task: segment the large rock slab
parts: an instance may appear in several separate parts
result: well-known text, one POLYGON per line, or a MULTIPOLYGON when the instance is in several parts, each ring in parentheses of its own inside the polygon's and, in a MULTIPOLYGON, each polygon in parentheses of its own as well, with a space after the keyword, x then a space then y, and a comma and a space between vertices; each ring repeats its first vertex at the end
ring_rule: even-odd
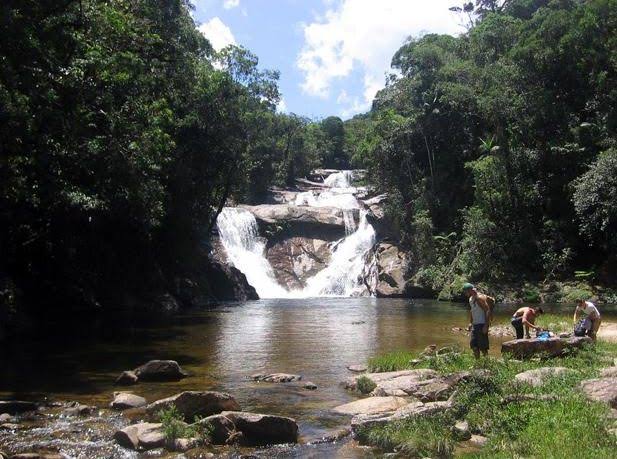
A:
POLYGON ((364 430, 415 417, 424 416, 428 416, 449 410, 453 406, 451 401, 442 401, 426 403, 415 401, 402 406, 393 412, 359 414, 353 417, 351 423, 352 432, 357 436, 363 432, 364 430))
POLYGON ((139 381, 176 381, 185 378, 189 374, 184 371, 176 361, 172 360, 152 360, 135 369, 134 373, 137 377, 139 381))
POLYGON ((165 438, 162 429, 162 424, 158 423, 139 423, 127 427, 118 431, 114 434, 114 438, 119 445, 129 449, 138 450, 142 449, 146 450, 160 447, 165 444, 165 438))
POLYGON ((617 409, 617 377, 607 377, 605 378, 601 378, 585 380, 581 382, 580 386, 582 390, 590 399, 608 404, 612 408, 617 409))
POLYGON ((393 412, 409 403, 408 399, 401 397, 390 396, 386 397, 369 397, 335 407, 334 411, 340 414, 352 415, 367 414, 372 414, 393 412))
POLYGON ((117 410, 122 410, 135 408, 139 408, 147 405, 146 399, 140 396, 131 393, 123 392, 115 392, 113 401, 110 403, 110 407, 117 410))
POLYGON ((387 372, 368 373, 346 379, 344 383, 345 387, 350 390, 357 390, 357 380, 360 378, 368 378, 377 386, 388 381, 397 381, 402 384, 406 380, 401 378, 409 378, 409 381, 418 381, 435 378, 439 376, 436 371, 429 369, 414 369, 412 370, 406 370, 387 372))
MULTIPOLYGON (((263 205, 251 206, 244 205, 239 206, 251 212, 259 222, 267 224, 284 223, 293 226, 310 226, 344 230, 345 226, 345 221, 342 209, 331 207, 316 207, 285 205, 277 205, 261 204, 263 205)), ((357 223, 359 220, 359 210, 352 210, 354 219, 357 223)))
POLYGON ((532 339, 525 339, 513 340, 502 343, 501 350, 502 354, 508 354, 512 357, 518 359, 530 358, 536 356, 556 357, 564 355, 572 351, 579 349, 584 346, 593 343, 590 337, 582 337, 562 338, 554 337, 547 340, 541 340, 536 338, 532 339))
POLYGON ((223 411, 237 411, 241 409, 240 406, 230 394, 212 391, 186 391, 168 398, 159 400, 150 404, 145 407, 145 411, 148 416, 153 417, 160 411, 175 406, 178 411, 184 416, 185 420, 190 422, 194 420, 195 416, 208 416, 219 413, 223 411))
POLYGON ((235 426, 236 430, 242 432, 242 438, 241 443, 249 446, 292 443, 297 442, 298 436, 298 426, 294 419, 286 417, 263 414, 252 413, 233 411, 225 411, 220 414, 230 420, 235 426))
POLYGON ((564 367, 543 367, 527 371, 515 375, 515 382, 524 384, 528 384, 534 387, 542 386, 549 378, 563 376, 574 371, 564 367))

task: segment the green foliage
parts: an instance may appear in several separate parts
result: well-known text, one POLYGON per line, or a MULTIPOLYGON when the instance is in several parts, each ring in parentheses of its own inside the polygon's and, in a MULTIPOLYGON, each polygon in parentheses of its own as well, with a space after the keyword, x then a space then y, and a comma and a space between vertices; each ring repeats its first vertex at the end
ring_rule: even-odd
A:
POLYGON ((365 376, 362 376, 356 379, 357 390, 363 394, 368 394, 374 390, 376 386, 376 385, 372 380, 365 376))
POLYGON ((178 410, 174 404, 168 408, 160 410, 157 414, 159 421, 162 425, 162 429, 166 440, 171 441, 181 438, 193 438, 204 439, 208 438, 211 432, 209 428, 202 423, 199 423, 200 419, 195 419, 195 424, 190 425, 184 422, 184 417, 178 410))

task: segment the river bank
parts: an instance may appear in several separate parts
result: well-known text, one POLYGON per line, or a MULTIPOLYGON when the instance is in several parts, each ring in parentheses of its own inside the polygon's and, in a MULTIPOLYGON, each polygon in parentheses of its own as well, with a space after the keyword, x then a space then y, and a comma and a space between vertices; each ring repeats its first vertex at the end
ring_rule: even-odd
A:
MULTIPOLYGON (((135 457, 133 453, 114 443, 113 434, 133 421, 110 409, 109 405, 117 391, 130 391, 150 403, 187 391, 217 391, 231 394, 245 411, 293 418, 298 424, 298 444, 291 447, 250 450, 225 447, 214 447, 214 454, 225 457, 240 453, 282 457, 302 457, 312 454, 335 455, 339 453, 351 458, 373 457, 374 453, 363 449, 348 436, 333 443, 320 443, 338 435, 350 425, 350 417, 334 412, 334 407, 362 399, 364 395, 346 390, 340 383, 353 375, 346 367, 369 362, 370 357, 400 350, 419 353, 429 344, 466 350, 469 337, 452 329, 466 326, 467 314, 463 304, 418 300, 363 298, 324 298, 299 300, 285 299, 226 303, 216 308, 181 312, 160 321, 136 322, 122 332, 102 323, 90 329, 83 323, 81 328, 67 329, 49 339, 49 335, 35 334, 16 339, 2 350, 5 363, 3 377, 0 381, 0 398, 63 404, 45 408, 35 420, 18 420, 17 424, 34 428, 0 431, 0 450, 14 444, 13 452, 27 452, 37 445, 48 446, 77 458, 80 453, 89 457, 135 457), (163 382, 147 381, 126 388, 115 386, 114 381, 122 371, 132 369, 151 359, 175 359, 190 375, 180 380, 163 382), (299 383, 276 383, 253 381, 252 375, 280 372, 303 376, 301 383, 313 382, 317 390, 306 389, 299 383), (70 401, 96 408, 89 414, 68 417, 62 414, 70 401)), ((499 359, 501 343, 512 338, 508 335, 491 337, 491 355, 499 359)), ((617 323, 617 309, 604 307, 605 322, 617 323)), ((546 308, 569 321, 570 311, 555 305, 546 308)), ((498 305, 497 315, 505 324, 512 310, 498 305)))

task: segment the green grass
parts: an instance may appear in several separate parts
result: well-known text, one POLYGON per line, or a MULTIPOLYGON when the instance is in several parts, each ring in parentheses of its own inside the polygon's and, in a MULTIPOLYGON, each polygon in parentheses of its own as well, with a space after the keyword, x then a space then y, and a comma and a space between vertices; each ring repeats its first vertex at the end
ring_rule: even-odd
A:
POLYGON ((410 368, 432 368, 443 374, 475 368, 489 370, 486 374, 475 375, 458 389, 453 410, 442 416, 407 420, 361 432, 361 440, 387 451, 401 451, 407 457, 451 457, 454 453, 454 439, 449 429, 456 419, 467 419, 472 432, 489 437, 489 443, 479 452, 468 452, 463 455, 470 458, 519 457, 561 458, 566 457, 597 458, 614 457, 617 450, 617 438, 606 431, 614 425, 608 417, 609 409, 606 405, 589 401, 576 389, 580 381, 598 376, 600 368, 611 365, 617 353, 617 343, 598 342, 595 346, 589 346, 572 355, 558 359, 533 360, 520 362, 507 359, 488 358, 477 361, 468 353, 432 357, 415 366, 409 363, 410 359, 418 358, 416 354, 402 351, 373 358, 369 364, 371 371, 379 371, 382 367, 392 371, 410 368), (562 366, 573 370, 569 374, 548 380, 543 386, 535 388, 527 385, 518 385, 513 382, 515 374, 528 370, 546 366, 562 366), (503 403, 503 397, 518 394, 552 395, 555 399, 503 403))
POLYGON ((167 441, 172 441, 181 438, 189 438, 206 439, 211 435, 210 426, 199 422, 201 418, 197 417, 195 419, 195 424, 188 424, 184 422, 184 417, 177 409, 175 405, 173 405, 166 409, 160 410, 157 414, 160 424, 161 422, 164 436, 167 441))

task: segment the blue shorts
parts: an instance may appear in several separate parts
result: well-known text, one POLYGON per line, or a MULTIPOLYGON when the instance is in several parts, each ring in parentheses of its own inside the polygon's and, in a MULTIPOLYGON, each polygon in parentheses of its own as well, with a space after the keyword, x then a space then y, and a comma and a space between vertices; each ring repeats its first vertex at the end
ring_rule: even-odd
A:
POLYGON ((482 351, 489 350, 489 342, 488 333, 484 333, 483 330, 485 324, 473 324, 471 333, 470 342, 470 347, 473 349, 477 348, 482 351))

